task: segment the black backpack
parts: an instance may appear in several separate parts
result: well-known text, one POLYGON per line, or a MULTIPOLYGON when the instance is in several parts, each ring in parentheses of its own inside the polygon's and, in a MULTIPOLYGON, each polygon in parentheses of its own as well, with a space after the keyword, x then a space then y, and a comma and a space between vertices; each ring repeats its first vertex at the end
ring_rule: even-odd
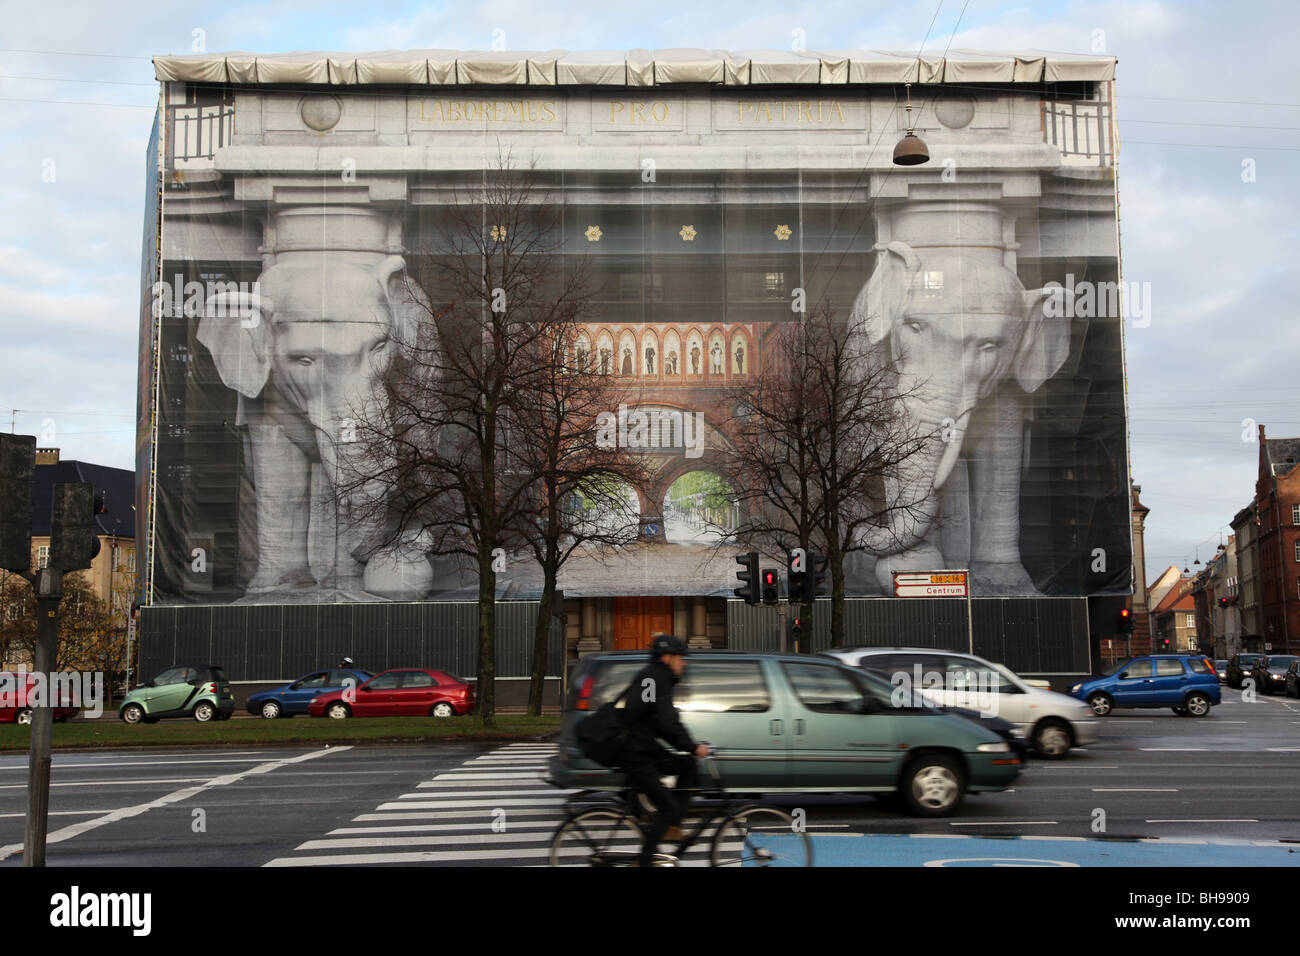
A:
POLYGON ((630 684, 614 700, 604 704, 594 713, 578 724, 575 733, 579 748, 587 758, 610 769, 616 769, 632 735, 625 721, 623 712, 615 705, 626 696, 631 688, 630 684))

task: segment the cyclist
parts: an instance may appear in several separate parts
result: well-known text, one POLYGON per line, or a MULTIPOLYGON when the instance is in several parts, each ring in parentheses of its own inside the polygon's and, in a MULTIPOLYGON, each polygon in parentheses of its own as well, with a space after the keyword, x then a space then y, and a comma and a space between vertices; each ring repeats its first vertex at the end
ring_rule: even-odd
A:
POLYGON ((673 689, 685 670, 687 647, 678 637, 660 634, 655 636, 650 649, 651 661, 633 679, 625 704, 624 719, 630 731, 630 737, 619 766, 632 789, 646 794, 657 810, 650 822, 638 862, 639 866, 651 866, 661 838, 680 842, 685 836, 680 826, 690 801, 690 791, 697 783, 695 758, 708 756, 712 751, 707 745, 695 743, 682 724, 673 703, 673 689), (677 776, 677 792, 672 794, 659 778, 677 776), (675 754, 663 747, 660 739, 686 753, 675 754))

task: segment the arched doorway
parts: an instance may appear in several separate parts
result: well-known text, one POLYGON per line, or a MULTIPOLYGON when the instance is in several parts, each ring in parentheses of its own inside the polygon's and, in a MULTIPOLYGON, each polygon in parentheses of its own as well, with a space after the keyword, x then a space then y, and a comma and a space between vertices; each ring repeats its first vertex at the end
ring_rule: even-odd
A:
POLYGON ((737 494, 729 481, 717 473, 706 470, 692 470, 676 478, 669 487, 663 501, 664 524, 667 540, 676 543, 713 544, 725 539, 739 526, 740 508, 737 494))

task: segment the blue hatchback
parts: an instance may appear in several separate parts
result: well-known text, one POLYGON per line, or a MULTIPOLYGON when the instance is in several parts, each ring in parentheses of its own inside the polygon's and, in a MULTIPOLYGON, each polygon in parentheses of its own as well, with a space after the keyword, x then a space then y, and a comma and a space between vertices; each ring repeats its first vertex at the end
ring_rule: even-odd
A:
POLYGON ((315 697, 325 693, 343 688, 350 679, 354 688, 369 680, 374 675, 365 671, 353 669, 331 669, 311 673, 285 686, 250 695, 246 705, 249 713, 272 719, 307 713, 308 704, 315 697))
POLYGON ((1170 707, 1176 715, 1202 717, 1208 715, 1212 706, 1221 703, 1221 693, 1217 674, 1212 661, 1197 655, 1150 655, 1131 659, 1115 666, 1101 676, 1089 678, 1070 687, 1069 694, 1086 702, 1097 716, 1107 716, 1114 708, 1147 708, 1170 707))

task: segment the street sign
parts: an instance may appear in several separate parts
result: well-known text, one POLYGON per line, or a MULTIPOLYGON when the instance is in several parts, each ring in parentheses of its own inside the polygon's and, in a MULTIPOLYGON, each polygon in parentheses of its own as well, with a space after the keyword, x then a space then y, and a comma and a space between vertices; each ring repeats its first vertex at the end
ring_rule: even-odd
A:
POLYGON ((893 572, 894 591, 895 597, 968 597, 968 571, 945 571, 893 572))

